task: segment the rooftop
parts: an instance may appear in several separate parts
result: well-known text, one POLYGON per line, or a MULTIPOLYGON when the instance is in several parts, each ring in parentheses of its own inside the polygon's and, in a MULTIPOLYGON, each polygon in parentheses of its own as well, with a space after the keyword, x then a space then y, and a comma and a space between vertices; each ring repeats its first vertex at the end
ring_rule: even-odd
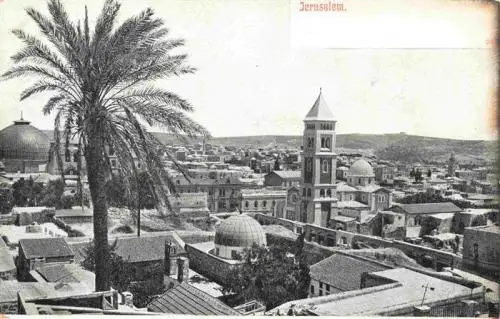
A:
POLYGON ((490 225, 486 226, 470 227, 466 227, 466 230, 475 230, 475 231, 491 233, 500 234, 500 226, 498 225, 490 225))
POLYGON ((340 208, 366 208, 369 206, 367 205, 357 201, 352 200, 350 201, 339 201, 337 204, 339 209, 340 208))
POLYGON ((64 238, 55 238, 24 239, 19 240, 19 245, 20 249, 22 248, 24 255, 27 259, 42 257, 48 258, 55 257, 74 257, 74 253, 64 238))
POLYGON ((378 263, 368 261, 364 259, 338 253, 311 266, 310 271, 311 278, 322 282, 331 286, 331 293, 335 293, 344 291, 348 291, 360 289, 361 279, 361 275, 366 272, 374 272, 384 270, 389 268, 378 263))
POLYGON ((231 316, 240 315, 240 313, 215 298, 196 288, 184 282, 172 288, 152 301, 147 307, 148 311, 155 312, 172 314, 193 315, 222 315, 231 316))
POLYGON ((324 98, 320 88, 320 93, 312 107, 307 114, 304 120, 306 121, 319 120, 331 121, 335 121, 335 119, 324 98))
POLYGON ((283 179, 300 179, 301 177, 301 171, 297 171, 285 170, 283 171, 274 171, 268 174, 268 175, 275 174, 282 178, 283 179))
POLYGON ((137 262, 161 260, 165 259, 165 246, 166 242, 170 242, 175 246, 178 253, 184 252, 183 241, 175 234, 173 233, 169 235, 159 236, 125 237, 118 238, 115 250, 115 252, 125 260, 129 262, 137 262))
MULTIPOLYGON (((439 277, 405 268, 397 268, 376 272, 371 274, 393 283, 347 292, 327 296, 296 300, 278 307, 286 312, 292 303, 298 305, 309 306, 309 311, 316 315, 343 316, 360 316, 383 315, 395 311, 411 308, 421 304, 423 293, 422 285, 427 284, 435 289, 427 291, 424 304, 428 304, 453 299, 465 298, 471 296, 471 289, 453 280, 446 280, 443 275, 439 277)), ((482 288, 475 288, 473 292, 477 294, 482 288)), ((274 308, 273 312, 278 310, 274 308)))
POLYGON ((397 205, 402 208, 401 209, 407 213, 412 214, 426 214, 447 213, 451 213, 460 212, 463 210, 450 202, 442 202, 440 203, 432 203, 410 204, 401 204, 397 205))

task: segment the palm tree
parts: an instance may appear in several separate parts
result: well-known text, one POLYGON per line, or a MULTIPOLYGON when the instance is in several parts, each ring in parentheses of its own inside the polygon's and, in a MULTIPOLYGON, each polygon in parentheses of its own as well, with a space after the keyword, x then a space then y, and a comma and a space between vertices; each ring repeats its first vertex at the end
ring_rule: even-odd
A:
POLYGON ((71 140, 78 140, 78 154, 82 154, 85 159, 89 186, 93 205, 96 272, 96 290, 101 291, 110 289, 108 268, 109 252, 108 241, 106 189, 112 176, 112 170, 107 152, 110 147, 116 152, 118 170, 126 184, 136 175, 138 162, 146 170, 153 195, 159 207, 168 211, 170 206, 166 195, 171 191, 175 191, 175 187, 162 165, 163 156, 169 156, 165 148, 154 135, 146 130, 146 125, 159 127, 179 136, 192 137, 209 134, 204 128, 189 118, 186 113, 194 110, 188 102, 175 94, 151 84, 160 79, 168 79, 185 74, 193 73, 195 69, 185 64, 187 54, 172 54, 172 50, 183 46, 184 40, 166 38, 168 31, 162 20, 153 17, 153 11, 149 8, 114 27, 120 4, 113 0, 106 0, 93 31, 90 30, 86 6, 83 22, 71 22, 60 0, 48 0, 48 7, 50 16, 46 17, 38 11, 30 8, 25 11, 37 24, 43 36, 43 41, 18 29, 12 32, 27 45, 12 57, 16 65, 3 75, 4 79, 26 76, 36 78, 36 82, 21 93, 21 100, 43 92, 53 93, 43 108, 44 114, 55 113, 54 127, 55 153, 61 168, 62 161, 59 148, 63 142, 67 149, 71 140))

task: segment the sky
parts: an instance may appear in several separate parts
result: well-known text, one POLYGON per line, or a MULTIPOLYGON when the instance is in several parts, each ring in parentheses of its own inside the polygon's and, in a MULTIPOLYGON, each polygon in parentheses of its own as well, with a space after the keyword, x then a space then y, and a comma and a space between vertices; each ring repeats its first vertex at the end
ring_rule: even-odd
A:
MULTIPOLYGON (((149 6, 165 20, 173 38, 185 38, 186 44, 182 51, 189 54, 189 64, 199 69, 195 74, 159 82, 158 85, 177 93, 191 102, 195 108, 192 118, 202 124, 215 136, 274 135, 301 135, 303 130, 303 119, 313 104, 321 88, 327 103, 337 119, 336 133, 400 133, 462 139, 496 139, 495 115, 496 71, 493 46, 495 13, 490 6, 478 1, 416 0, 345 1, 305 0, 304 4, 342 4, 341 11, 317 12, 301 10, 301 0, 216 0, 208 1, 180 0, 122 0, 119 22, 149 6)), ((22 9, 30 6, 48 14, 44 0, 0 0, 0 73, 4 72, 13 64, 9 58, 23 45, 9 32, 16 27, 37 35, 36 27, 22 9)), ((41 109, 49 96, 45 95, 19 102, 19 94, 30 80, 0 81, 0 128, 10 125, 23 112, 24 118, 40 129, 52 129, 54 117, 42 115, 41 109)), ((83 19, 84 5, 88 5, 92 24, 102 6, 103 0, 62 0, 74 20, 83 19)))

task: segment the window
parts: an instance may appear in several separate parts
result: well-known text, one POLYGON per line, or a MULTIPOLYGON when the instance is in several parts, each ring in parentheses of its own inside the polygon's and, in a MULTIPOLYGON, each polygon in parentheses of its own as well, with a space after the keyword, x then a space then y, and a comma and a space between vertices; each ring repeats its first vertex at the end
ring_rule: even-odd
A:
POLYGON ((111 166, 112 168, 116 168, 116 160, 115 159, 111 159, 110 163, 111 161, 111 166))
POLYGON ((358 179, 358 184, 361 184, 361 178, 358 179))
POLYGON ((301 196, 306 197, 306 188, 303 188, 303 195, 301 196))
POLYGON ((272 206, 273 208, 276 204, 275 200, 273 200, 272 202, 272 206))
POLYGON ((247 201, 245 201, 245 207, 248 208, 249 206, 249 202, 247 201))
POLYGON ((325 283, 326 289, 327 290, 325 291, 330 292, 330 285, 326 284, 325 283))
POLYGON ((332 193, 330 189, 328 189, 327 192, 327 197, 331 197, 332 195, 332 193))
POLYGON ((254 201, 254 207, 257 208, 258 206, 258 201, 254 201))
POLYGON ((215 253, 217 256, 220 255, 220 249, 218 248, 217 247, 215 253))
POLYGON ((315 292, 314 287, 315 286, 311 285, 310 290, 310 291, 313 296, 315 292))
POLYGON ((328 173, 329 169, 328 161, 327 160, 323 160, 322 163, 322 169, 323 173, 328 173))
POLYGON ((330 144, 330 138, 326 138, 325 141, 325 147, 328 149, 330 149, 331 145, 330 144))
POLYGON ((111 146, 109 146, 108 153, 111 157, 112 156, 115 154, 114 148, 111 146))
POLYGON ((322 289, 323 287, 323 283, 321 282, 319 282, 319 288, 322 289))
POLYGON ((76 152, 74 153, 73 154, 73 160, 76 164, 79 160, 79 154, 80 153, 76 152))
POLYGON ((322 296, 323 294, 323 292, 320 288, 319 292, 319 296, 322 296))
POLYGON ((237 251, 233 250, 232 249, 231 254, 232 259, 238 259, 238 255, 239 255, 237 251))
POLYGON ((265 208, 267 205, 267 201, 264 200, 262 203, 262 206, 265 208))
POLYGON ((371 182, 371 178, 369 178, 368 181, 369 185, 371 182))
POLYGON ((325 193, 324 189, 320 189, 320 197, 325 197, 325 193))
POLYGON ((68 149, 67 151, 66 149, 65 154, 65 161, 67 162, 71 162, 71 155, 68 149))
POLYGON ((310 197, 311 197, 311 189, 307 189, 307 196, 310 197))

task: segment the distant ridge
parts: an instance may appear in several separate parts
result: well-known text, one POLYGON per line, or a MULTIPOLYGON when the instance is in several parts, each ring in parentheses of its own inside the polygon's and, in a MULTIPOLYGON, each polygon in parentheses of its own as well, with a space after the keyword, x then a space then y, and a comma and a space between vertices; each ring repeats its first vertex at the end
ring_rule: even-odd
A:
MULTIPOLYGON (((402 133, 372 134, 350 133, 350 134, 336 134, 336 143, 337 153, 348 152, 357 152, 365 155, 369 154, 376 155, 381 159, 396 160, 411 162, 438 161, 442 162, 447 160, 452 152, 458 161, 463 163, 488 161, 494 161, 496 153, 496 141, 474 140, 466 140, 410 135, 402 133)), ((210 144, 260 148, 267 148, 274 144, 279 148, 300 149, 302 142, 302 136, 294 135, 257 135, 255 136, 215 137, 205 141, 210 144)), ((181 140, 171 133, 153 132, 162 143, 169 145, 182 144, 181 140)), ((192 143, 203 143, 202 139, 195 139, 192 143)), ((52 138, 53 131, 45 131, 52 138)))

